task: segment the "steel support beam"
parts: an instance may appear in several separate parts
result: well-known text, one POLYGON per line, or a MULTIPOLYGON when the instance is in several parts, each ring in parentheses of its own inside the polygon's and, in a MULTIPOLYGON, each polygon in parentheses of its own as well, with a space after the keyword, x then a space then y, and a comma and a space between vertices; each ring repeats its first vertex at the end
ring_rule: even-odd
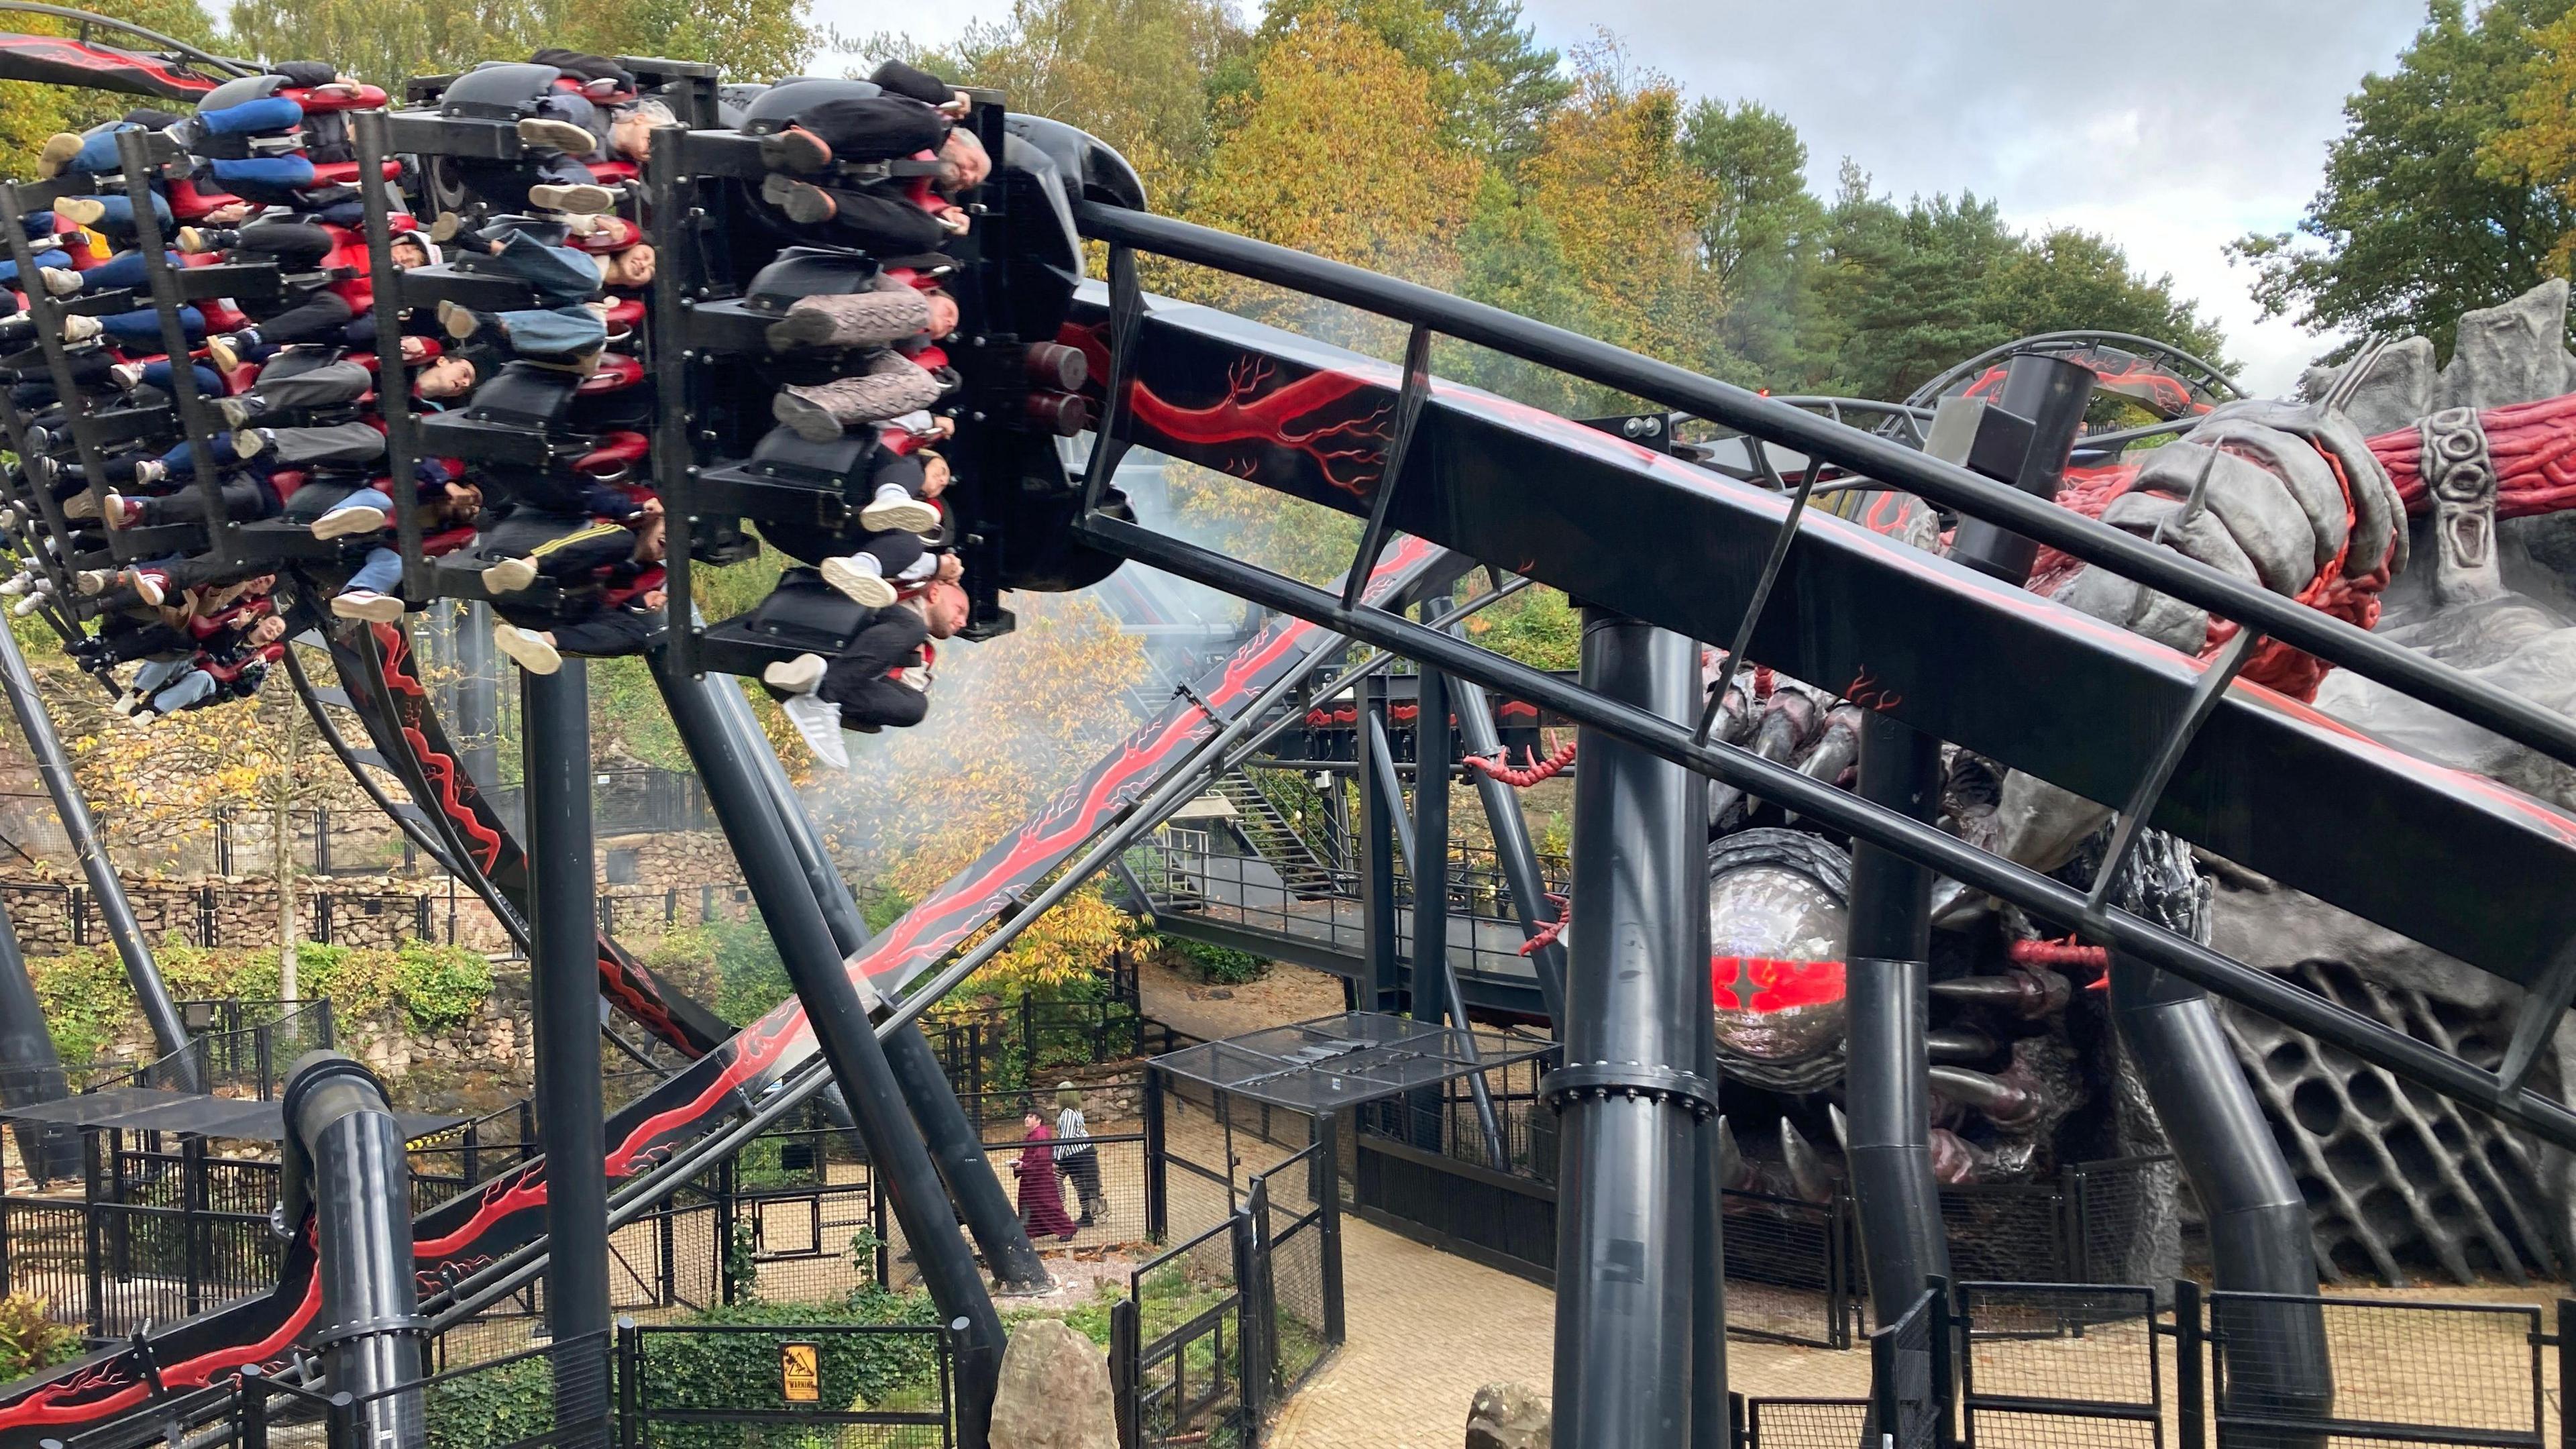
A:
MULTIPOLYGON (((67 1080, 6 907, 0 905, 0 1101, 13 1108, 62 1099, 69 1094, 67 1080)), ((22 1119, 14 1124, 23 1166, 38 1184, 76 1179, 81 1174, 81 1149, 76 1129, 22 1119)))
POLYGON ((818 1048, 851 1109, 875 1171, 882 1174, 895 1214, 943 1320, 962 1330, 959 1388, 960 1437, 970 1449, 983 1449, 1005 1334, 934 1165, 870 1018, 876 1002, 863 997, 799 868, 755 767, 724 728, 707 690, 725 686, 678 673, 667 651, 652 655, 653 675, 805 1010, 818 1048))
MULTIPOLYGON (((190 1040, 114 867, 106 855, 65 750, 13 633, 0 627, 0 688, 28 741, 33 758, 121 960, 141 1014, 162 1056, 180 1053, 190 1040)), ((206 1091, 197 1058, 177 1056, 174 1086, 183 1091, 206 1091)))
MULTIPOLYGON (((2111 958, 2110 993, 2115 1026, 2163 1126, 2183 1175, 2198 1197, 2208 1229, 2216 1288, 2228 1292, 2313 1296, 2319 1292, 2309 1208, 2202 990, 2116 951, 2111 958)), ((2230 1302, 2220 1328, 2229 1402, 2252 1413, 2269 1409, 2291 1418, 2326 1415, 2333 1404, 2333 1375, 2321 1310, 2311 1303, 2230 1302)), ((2274 1449, 2316 1444, 2316 1437, 2230 1433, 2230 1442, 2274 1449)))
MULTIPOLYGON (((1054 1284, 1000 1182, 974 1124, 968 1119, 945 1072, 916 1022, 907 1022, 883 1037, 888 1062, 942 1179, 1004 1294, 1034 1294, 1048 1292, 1054 1284)), ((802 804, 736 686, 722 677, 705 685, 719 717, 757 771, 798 864, 845 959, 863 949, 871 935, 802 804)))
MULTIPOLYGON (((1721 1231, 1717 1220, 1700 1221, 1701 1118, 1717 1110, 1716 1083, 1701 1073, 1712 1004, 1706 964, 1705 794, 1683 770, 1605 731, 1582 730, 1574 826, 1574 935, 1563 1061, 1542 1088, 1560 1117, 1562 1148, 1558 1229, 1554 1442, 1569 1449, 1610 1449, 1691 1443, 1694 1363, 1695 1239, 1721 1231)), ((1687 730, 1698 704, 1698 651, 1689 638, 1587 608, 1582 648, 1584 688, 1687 730)))
MULTIPOLYGON (((1517 793, 1508 783, 1476 771, 1477 788, 1515 914, 1525 935, 1533 937, 1557 919, 1559 911, 1546 897, 1536 854, 1517 793)), ((1497 756, 1502 748, 1486 692, 1472 682, 1454 679, 1451 684, 1456 717, 1466 753, 1479 756, 1497 756)), ((1561 1036, 1564 1007, 1564 948, 1561 942, 1551 941, 1529 953, 1553 1032, 1561 1036)))
MULTIPOLYGON (((1927 1047, 1930 872, 1920 864, 1868 842, 1856 842, 1847 947, 1847 1155, 1876 1322, 1891 1323, 1921 1294, 1927 1275, 1947 1276, 1947 1254, 1931 1161, 1927 1047)), ((1940 780, 1939 743, 1879 714, 1862 721, 1857 791, 1862 799, 1928 823, 1938 808, 1940 780)))
POLYGON ((281 1187, 285 1222, 300 1226, 307 1203, 313 1213, 322 1312, 312 1327, 312 1341, 322 1347, 329 1389, 350 1394, 367 1449, 420 1449, 427 1438, 422 1393, 424 1320, 419 1310, 411 1216, 412 1180, 403 1132, 380 1083, 361 1063, 343 1053, 325 1049, 307 1053, 293 1067, 282 1094, 287 1136, 281 1187))
POLYGON ((604 1447, 610 1438, 608 1241, 600 1036, 587 663, 568 658, 555 674, 523 677, 523 747, 538 1128, 548 1167, 545 1218, 550 1247, 545 1306, 549 1331, 557 1346, 553 1361, 556 1423, 574 1445, 604 1447))
POLYGON ((2508 1088, 2490 1071, 2119 908, 2093 914, 2082 892, 1910 818, 1874 806, 1843 790, 1736 747, 1697 743, 1688 727, 1375 609, 1345 610, 1331 594, 1116 518, 1096 516, 1076 525, 1080 535, 1097 546, 1278 611, 1304 618, 1524 699, 1705 776, 1918 862, 2096 944, 2119 949, 2384 1068, 2408 1082, 2529 1131, 2545 1141, 2576 1151, 2576 1109, 2527 1088, 2508 1088))
POLYGON ((1367 768, 1359 771, 1362 915, 1368 977, 1362 984, 1362 1007, 1373 1012, 1395 1012, 1402 1005, 1402 980, 1398 959, 1396 896, 1396 848, 1401 794, 1391 790, 1384 725, 1385 691, 1382 680, 1374 679, 1362 683, 1357 747, 1367 768))

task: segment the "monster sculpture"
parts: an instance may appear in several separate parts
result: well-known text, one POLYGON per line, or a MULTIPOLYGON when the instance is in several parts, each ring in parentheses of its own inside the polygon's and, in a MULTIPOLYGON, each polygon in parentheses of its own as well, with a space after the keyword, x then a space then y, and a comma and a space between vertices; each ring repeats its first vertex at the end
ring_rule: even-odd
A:
MULTIPOLYGON (((2576 522, 2553 514, 2576 500, 2576 364, 2563 346, 2567 285, 2556 281, 2504 307, 2464 318, 2454 359, 2438 372, 2424 338, 2369 352, 2349 372, 2311 374, 2304 401, 2227 402, 2132 464, 2071 472, 2059 502, 2563 710, 2576 710, 2576 615, 2563 581, 2576 563, 2576 522)), ((2315 1214, 2317 1263, 2326 1277, 2402 1282, 2426 1272, 2461 1281, 2549 1272, 2576 1241, 2576 1162, 2251 1013, 2222 1008, 2222 1020, 2315 1214)), ((2163 1137, 2112 1032, 2100 952, 2062 942, 2011 909, 1945 882, 1936 890, 1931 1039, 1934 1171, 1947 1184, 2034 1182, 2073 1164, 2158 1153, 2163 1137)), ((1842 844, 1722 787, 1711 800, 1712 924, 1731 1186, 1820 1201, 1840 1178, 1841 928, 1851 865, 1842 844)), ((2521 994, 2495 978, 2154 832, 2120 892, 2136 908, 2368 1015, 2489 1067, 2499 1061, 2521 994)), ((2255 652, 2244 673, 2427 759, 2480 771, 2531 793, 2576 805, 2576 781, 2566 769, 2274 642, 2255 652)), ((1943 824, 1966 839, 2087 886, 2108 835, 2109 808, 1955 750, 1948 755, 1943 824)), ((1711 659, 1726 738, 1822 779, 1850 781, 1861 704, 1711 659)), ((2235 627, 2109 574, 2044 551, 2029 587, 2188 653, 2213 654, 2235 627)), ((2155 1205, 2174 1179, 2151 1174, 2125 1196, 2135 1209, 2095 1237, 2095 1273, 2154 1275, 2172 1263, 2174 1216, 2155 1205)), ((1917 499, 1886 495, 1846 514, 1920 546, 1939 547, 1938 521, 1917 499)), ((1971 1196, 1953 1216, 1953 1254, 2009 1253, 2010 1222, 1979 1224, 1971 1196)), ((2534 1084, 2576 1081, 2576 1037, 2563 1033, 2534 1084)))

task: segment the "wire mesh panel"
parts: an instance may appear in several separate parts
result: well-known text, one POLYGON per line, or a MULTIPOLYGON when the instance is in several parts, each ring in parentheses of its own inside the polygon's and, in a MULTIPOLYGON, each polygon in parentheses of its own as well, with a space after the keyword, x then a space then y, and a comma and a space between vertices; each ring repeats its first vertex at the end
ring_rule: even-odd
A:
POLYGON ((630 1325, 622 1331, 620 1353, 625 1449, 803 1449, 818 1442, 842 1449, 944 1449, 953 1442, 953 1379, 949 1341, 939 1328, 913 1325, 786 1324, 755 1326, 630 1325))
POLYGON ((1733 1336, 1829 1348, 1849 1348, 1854 1311, 1845 1200, 1841 1196, 1820 1204, 1765 1193, 1724 1191, 1722 1231, 1728 1333, 1733 1336))
POLYGON ((2114 1449, 2162 1449, 2161 1388, 2155 1297, 2152 1289, 2087 1285, 1967 1283, 1958 1288, 1964 1442, 1994 1449, 2039 1449, 2062 1444, 2099 1445, 2114 1449))
POLYGON ((1759 1398, 1746 1401, 1744 1449, 1863 1449, 1872 1409, 1869 1399, 1759 1398))
POLYGON ((1946 1185, 1939 1193, 1941 1217, 1950 1247, 1951 1266, 1959 1279, 1995 1282, 2064 1282, 2073 1277, 2065 1260, 2064 1197, 2056 1183, 1946 1185))
POLYGON ((1205 1442, 1242 1431, 1242 1301, 1236 1273, 1236 1223, 1231 1219, 1139 1266, 1130 1277, 1130 1299, 1136 1306, 1139 1331, 1132 1399, 1143 1443, 1205 1442))
POLYGON ((1338 1251, 1338 1244, 1328 1240, 1326 1216, 1335 1206, 1317 1199, 1331 1197, 1315 1173, 1327 1145, 1319 1142, 1257 1177, 1247 1202, 1257 1204, 1261 1219, 1256 1239, 1264 1254, 1261 1277, 1266 1299, 1267 1347, 1271 1356, 1270 1388, 1275 1400, 1292 1392, 1320 1366, 1337 1342, 1338 1318, 1329 1301, 1339 1275, 1328 1272, 1327 1255, 1338 1251))
POLYGON ((1935 1449, 1941 1435, 1943 1413, 1950 1399, 1943 1354, 1948 1332, 1942 1295, 1927 1290, 1900 1318, 1869 1336, 1872 1361, 1872 1418, 1882 1449, 1935 1449))
POLYGON ((2457 1304, 2218 1292, 2207 1295, 2219 1449, 2277 1443, 2284 1433, 2343 1434, 2382 1442, 2408 1440, 2512 1449, 2543 1444, 2545 1404, 2544 1336, 2541 1310, 2534 1306, 2457 1304), (2283 1387, 2303 1380, 2276 1376, 2275 1365, 2310 1363, 2323 1354, 2331 1395, 2321 1396, 2283 1387))
MULTIPOLYGON (((615 1421, 610 1359, 614 1346, 606 1333, 548 1344, 445 1372, 379 1397, 393 1399, 416 1396, 426 1433, 425 1449, 529 1449, 603 1433, 615 1421), (559 1396, 558 1382, 571 1386, 559 1396)), ((352 1417, 363 1423, 376 1418, 367 1399, 352 1405, 352 1417)), ((338 1449, 344 1435, 334 1434, 331 1444, 338 1449)))
POLYGON ((2070 1276, 2074 1281, 2108 1284, 2163 1283, 2180 1275, 2180 1223, 2183 1186, 2178 1166, 2169 1155, 2085 1163, 2070 1171, 2070 1276))
MULTIPOLYGON (((762 1301, 781 1303, 820 1303, 843 1299, 858 1288, 878 1281, 879 1212, 872 1183, 864 1175, 854 1181, 807 1189, 773 1189, 740 1197, 734 1205, 735 1243, 726 1245, 730 1251, 747 1252, 752 1278, 762 1301)), ((705 1230, 713 1235, 712 1219, 705 1230)))

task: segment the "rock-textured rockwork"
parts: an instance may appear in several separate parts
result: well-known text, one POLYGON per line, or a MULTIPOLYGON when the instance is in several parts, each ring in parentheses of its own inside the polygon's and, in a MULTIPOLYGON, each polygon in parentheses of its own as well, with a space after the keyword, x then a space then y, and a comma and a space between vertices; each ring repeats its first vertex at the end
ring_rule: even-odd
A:
POLYGON ((1478 1390, 1472 1402, 1464 1439, 1466 1449, 1549 1449, 1552 1435, 1551 1400, 1525 1384, 1508 1382, 1489 1384, 1478 1390))
MULTIPOLYGON (((2229 1007, 2229 1030, 2318 1217, 2318 1255, 2330 1274, 2401 1280, 2419 1272, 2457 1279, 2547 1271, 2576 1247, 2576 1163, 2484 1118, 2402 1088, 2387 1072, 2310 1044, 2266 1020, 2229 1007)), ((2425 478, 2435 504, 2414 520, 2413 561, 2387 588, 2376 632, 2504 689, 2562 711, 2576 711, 2576 512, 2494 520, 2492 466, 2461 488, 2425 478)), ((2212 913, 2217 946, 2486 1068, 2498 1065, 2522 996, 2496 979, 2302 895, 2237 871, 2220 871, 2212 913)), ((2565 349, 2569 285, 2555 279, 2501 306, 2464 315, 2452 361, 2431 378, 2432 343, 2416 337, 2382 350, 2347 409, 2369 433, 2426 428, 2428 460, 2443 436, 2475 426, 2474 412, 2559 397, 2576 389, 2576 362, 2565 349)), ((2316 706, 2412 754, 2486 775, 2564 806, 2576 806, 2576 773, 2350 672, 2334 671, 2317 692, 2316 706)), ((2576 1080, 2576 1034, 2562 1023, 2554 1051, 2545 1053, 2531 1085, 2551 1093, 2576 1080)), ((2306 386, 2312 395, 2335 376, 2320 369, 2306 386)), ((2482 448, 2462 445, 2458 457, 2482 463, 2482 448)))
POLYGON ((1105 1355, 1096 1345, 1058 1320, 1030 1319, 1013 1328, 1003 1359, 993 1411, 990 1441, 994 1449, 1118 1449, 1117 1425, 1105 1355))

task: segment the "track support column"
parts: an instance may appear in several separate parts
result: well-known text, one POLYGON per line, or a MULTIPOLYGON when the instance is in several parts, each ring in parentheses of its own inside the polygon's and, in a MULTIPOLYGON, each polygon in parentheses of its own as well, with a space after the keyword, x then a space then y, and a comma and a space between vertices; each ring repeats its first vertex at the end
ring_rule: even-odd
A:
MULTIPOLYGON (((1926 1276, 1947 1274, 1946 1242, 1931 1163, 1927 1044, 1930 871, 1867 843, 1856 846, 1848 932, 1847 1160, 1855 1198, 1876 1323, 1892 1322, 1922 1291, 1926 1276)), ((1857 788, 1864 799, 1928 821, 1937 807, 1940 782, 1939 742, 1874 713, 1862 722, 1857 788)))
POLYGON ((882 1174, 889 1199, 943 1320, 960 1325, 972 1352, 961 1356, 959 1391, 960 1442, 968 1449, 984 1449, 1005 1334, 939 1176, 870 1021, 870 1005, 848 973, 817 900, 805 882, 757 771, 724 728, 707 690, 734 687, 728 678, 705 682, 676 672, 667 651, 651 655, 655 679, 771 935, 820 1050, 851 1109, 875 1173, 882 1174))
MULTIPOLYGON (((0 1101, 17 1108, 60 1099, 69 1095, 67 1080, 6 908, 0 905, 0 1101)), ((23 1120, 15 1124, 22 1165, 38 1184, 75 1179, 80 1173, 79 1133, 68 1127, 23 1120)))
MULTIPOLYGON (((66 753, 14 635, 0 627, 0 686, 5 692, 118 953, 142 1015, 162 1056, 179 1053, 190 1040, 114 867, 104 851, 66 753)), ((194 1093, 206 1090, 196 1056, 180 1056, 175 1059, 177 1088, 194 1093)))
MULTIPOLYGON (((943 1181, 1000 1288, 1006 1294, 1039 1294, 1052 1290, 1053 1281, 996 1174, 974 1123, 968 1118, 937 1057, 916 1022, 907 1022, 883 1039, 887 1059, 943 1181)), ((870 934, 812 823, 738 689, 718 688, 711 693, 717 712, 759 774, 799 866, 845 959, 866 947, 870 934)))
POLYGON ((1361 682, 1357 713, 1355 754, 1358 761, 1361 893, 1366 977, 1357 993, 1361 1010, 1395 1013, 1402 1005, 1402 986, 1396 962, 1399 948, 1395 896, 1396 870, 1396 813, 1402 809, 1401 798, 1391 799, 1384 782, 1393 772, 1380 766, 1388 744, 1384 726, 1386 693, 1382 675, 1361 682))
MULTIPOLYGON (((1609 1449, 1692 1443, 1691 1405, 1711 1387, 1723 1403, 1723 1384, 1694 1386, 1695 1257, 1699 1238, 1719 1231, 1717 1221, 1700 1222, 1701 1120, 1717 1109, 1716 1084, 1701 1072, 1712 1007, 1706 953, 1705 793, 1687 772, 1594 728, 1582 730, 1574 832, 1573 936, 1562 1068, 1545 1079, 1543 1095, 1560 1116, 1562 1145, 1553 1441, 1566 1449, 1609 1449)), ((1691 640, 1622 617, 1586 609, 1581 682, 1589 691, 1687 725, 1698 702, 1698 650, 1691 640)))
POLYGON ((607 1196, 602 1090, 588 695, 585 661, 567 658, 555 674, 522 676, 522 720, 538 1125, 547 1165, 547 1323, 556 1346, 553 1365, 557 1419, 573 1445, 601 1449, 610 1433, 607 1196))
MULTIPOLYGON (((2117 953, 2111 957, 2110 987, 2114 1024, 2162 1125, 2184 1177, 2197 1195, 2207 1219, 2215 1287, 2220 1291, 2312 1296, 2320 1291, 2308 1207, 2216 1018, 2206 992, 2117 953)), ((2289 1416, 2320 1416, 2332 1411, 2334 1375, 2320 1308, 2302 1303, 2227 1301, 2217 1308, 2229 1401, 2244 1408, 2270 1408, 2289 1416)), ((2314 1435, 2230 1434, 2231 1441, 2256 1446, 2314 1445, 2314 1435)))

